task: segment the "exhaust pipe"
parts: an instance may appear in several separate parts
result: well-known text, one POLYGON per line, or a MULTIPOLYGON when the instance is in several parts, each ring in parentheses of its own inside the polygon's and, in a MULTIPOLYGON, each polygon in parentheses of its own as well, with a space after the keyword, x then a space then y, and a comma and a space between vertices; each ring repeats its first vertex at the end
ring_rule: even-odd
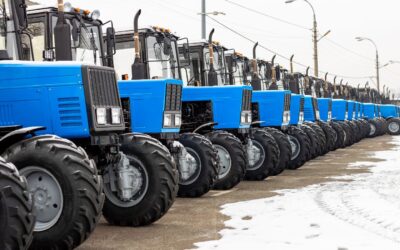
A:
POLYGON ((253 52, 252 69, 253 69, 252 76, 251 85, 253 89, 254 90, 262 90, 261 84, 261 80, 258 74, 257 61, 256 49, 258 45, 258 42, 256 42, 253 48, 253 52))
POLYGON ((134 42, 135 54, 135 58, 134 62, 131 67, 132 79, 132 80, 139 79, 146 79, 146 66, 141 57, 141 50, 139 33, 138 24, 139 18, 141 14, 141 9, 139 9, 135 15, 134 18, 134 42))
POLYGON ((290 73, 293 74, 294 73, 293 62, 294 55, 293 54, 290 58, 290 73))
POLYGON ((214 86, 218 85, 218 77, 216 72, 214 68, 214 59, 213 44, 212 40, 215 29, 213 28, 209 34, 208 45, 209 49, 210 67, 208 74, 208 81, 207 85, 210 86, 214 86))
POLYGON ((72 48, 71 37, 71 31, 70 27, 66 22, 64 14, 64 1, 62 0, 58 0, 58 19, 55 27, 54 30, 55 48, 56 58, 57 61, 72 61, 72 51, 71 46, 72 48))

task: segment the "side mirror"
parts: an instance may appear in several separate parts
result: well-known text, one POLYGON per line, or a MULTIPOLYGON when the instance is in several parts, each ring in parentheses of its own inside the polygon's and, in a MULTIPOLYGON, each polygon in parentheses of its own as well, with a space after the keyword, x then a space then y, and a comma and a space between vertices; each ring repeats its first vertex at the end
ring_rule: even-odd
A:
POLYGON ((27 28, 28 21, 27 20, 27 14, 26 10, 27 6, 25 2, 25 0, 15 0, 10 2, 14 3, 13 4, 12 8, 14 8, 16 19, 17 17, 19 27, 20 27, 23 29, 27 28))
POLYGON ((167 37, 165 37, 163 41, 163 51, 165 55, 170 55, 172 50, 171 39, 167 37))

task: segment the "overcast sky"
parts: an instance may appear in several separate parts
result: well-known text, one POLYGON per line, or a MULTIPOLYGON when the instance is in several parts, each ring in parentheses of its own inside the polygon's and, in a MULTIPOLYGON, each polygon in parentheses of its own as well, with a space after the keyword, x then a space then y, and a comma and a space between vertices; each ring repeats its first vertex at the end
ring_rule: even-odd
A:
MULTIPOLYGON (((354 38, 358 36, 365 36, 374 40, 378 46, 381 65, 385 64, 390 60, 400 60, 400 0, 309 0, 315 7, 320 33, 324 33, 328 30, 332 31, 328 36, 319 42, 319 57, 320 71, 343 76, 349 76, 343 80, 353 85, 362 84, 369 80, 373 86, 376 79, 353 79, 349 77, 375 76, 375 48, 368 42, 357 42, 354 38)), ((305 65, 313 66, 312 53, 312 31, 303 28, 312 28, 312 14, 311 9, 304 1, 300 0, 290 4, 285 4, 285 0, 207 0, 207 12, 221 11, 227 14, 212 17, 251 39, 259 42, 264 46, 287 57, 295 53, 295 61, 305 65), (244 9, 229 2, 237 3, 271 16, 276 17, 297 25, 292 25, 269 18, 244 9)), ((141 8, 140 26, 156 25, 169 28, 180 36, 194 40, 201 39, 201 20, 198 14, 201 10, 201 0, 69 0, 73 5, 90 10, 100 9, 103 21, 112 19, 117 30, 131 29, 134 15, 137 10, 141 8)), ((250 57, 253 44, 209 19, 207 19, 207 32, 212 28, 216 29, 213 39, 219 41, 229 48, 234 48, 250 57)), ((400 94, 400 64, 393 64, 381 69, 381 86, 386 85, 400 94)), ((270 60, 272 53, 259 48, 258 57, 270 60)), ((285 59, 277 57, 277 62, 289 69, 289 62, 285 59)), ((35 0, 46 5, 55 5, 57 0, 35 0)), ((294 70, 304 72, 304 67, 296 65, 294 70)), ((334 76, 330 75, 328 79, 332 81, 334 76)))

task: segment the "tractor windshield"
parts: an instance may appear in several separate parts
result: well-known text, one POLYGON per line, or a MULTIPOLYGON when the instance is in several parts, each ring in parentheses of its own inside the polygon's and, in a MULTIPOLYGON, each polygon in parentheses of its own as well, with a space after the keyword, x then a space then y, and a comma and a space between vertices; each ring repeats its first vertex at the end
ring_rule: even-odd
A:
POLYGON ((237 59, 236 62, 236 67, 233 71, 233 85, 243 85, 245 82, 245 65, 243 60, 239 59, 237 59))
MULTIPOLYGON (((72 48, 72 55, 73 61, 82 62, 94 63, 96 65, 102 65, 102 61, 101 38, 101 29, 100 25, 96 22, 92 22, 84 20, 79 17, 74 17, 70 16, 66 21, 70 25, 71 29, 72 48)), ((58 17, 57 16, 53 16, 52 22, 53 32, 56 25, 58 17)), ((54 40, 54 32, 53 35, 53 48, 55 47, 54 40)))
POLYGON ((174 79, 180 79, 177 48, 177 44, 175 39, 171 39, 167 41, 161 36, 148 36, 146 39, 147 57, 149 74, 149 78, 154 79, 163 79, 167 78, 174 79))
MULTIPOLYGON (((224 86, 222 85, 228 84, 226 74, 226 65, 224 53, 223 48, 218 46, 214 46, 213 59, 213 65, 214 69, 217 73, 218 79, 218 86, 224 86)), ((210 69, 210 55, 208 46, 203 49, 203 55, 205 68, 204 69, 205 76, 207 76, 208 73, 210 69)), ((207 77, 206 77, 205 78, 207 82, 207 77)))

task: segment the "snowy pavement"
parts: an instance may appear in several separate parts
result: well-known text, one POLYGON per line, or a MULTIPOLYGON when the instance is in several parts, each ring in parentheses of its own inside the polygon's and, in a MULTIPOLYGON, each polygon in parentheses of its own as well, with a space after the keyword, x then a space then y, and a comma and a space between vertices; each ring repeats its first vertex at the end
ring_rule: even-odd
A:
POLYGON ((291 249, 300 250, 304 249, 361 250, 381 249, 386 250, 400 250, 400 242, 400 137, 393 137, 392 143, 396 145, 393 149, 386 151, 380 151, 366 158, 365 162, 355 162, 349 164, 348 168, 370 168, 370 173, 335 178, 337 181, 314 185, 295 190, 279 190, 280 195, 275 197, 223 205, 221 213, 232 218, 225 222, 225 228, 220 232, 222 239, 198 243, 194 244, 201 249, 291 249), (382 160, 376 162, 376 157, 382 160))

